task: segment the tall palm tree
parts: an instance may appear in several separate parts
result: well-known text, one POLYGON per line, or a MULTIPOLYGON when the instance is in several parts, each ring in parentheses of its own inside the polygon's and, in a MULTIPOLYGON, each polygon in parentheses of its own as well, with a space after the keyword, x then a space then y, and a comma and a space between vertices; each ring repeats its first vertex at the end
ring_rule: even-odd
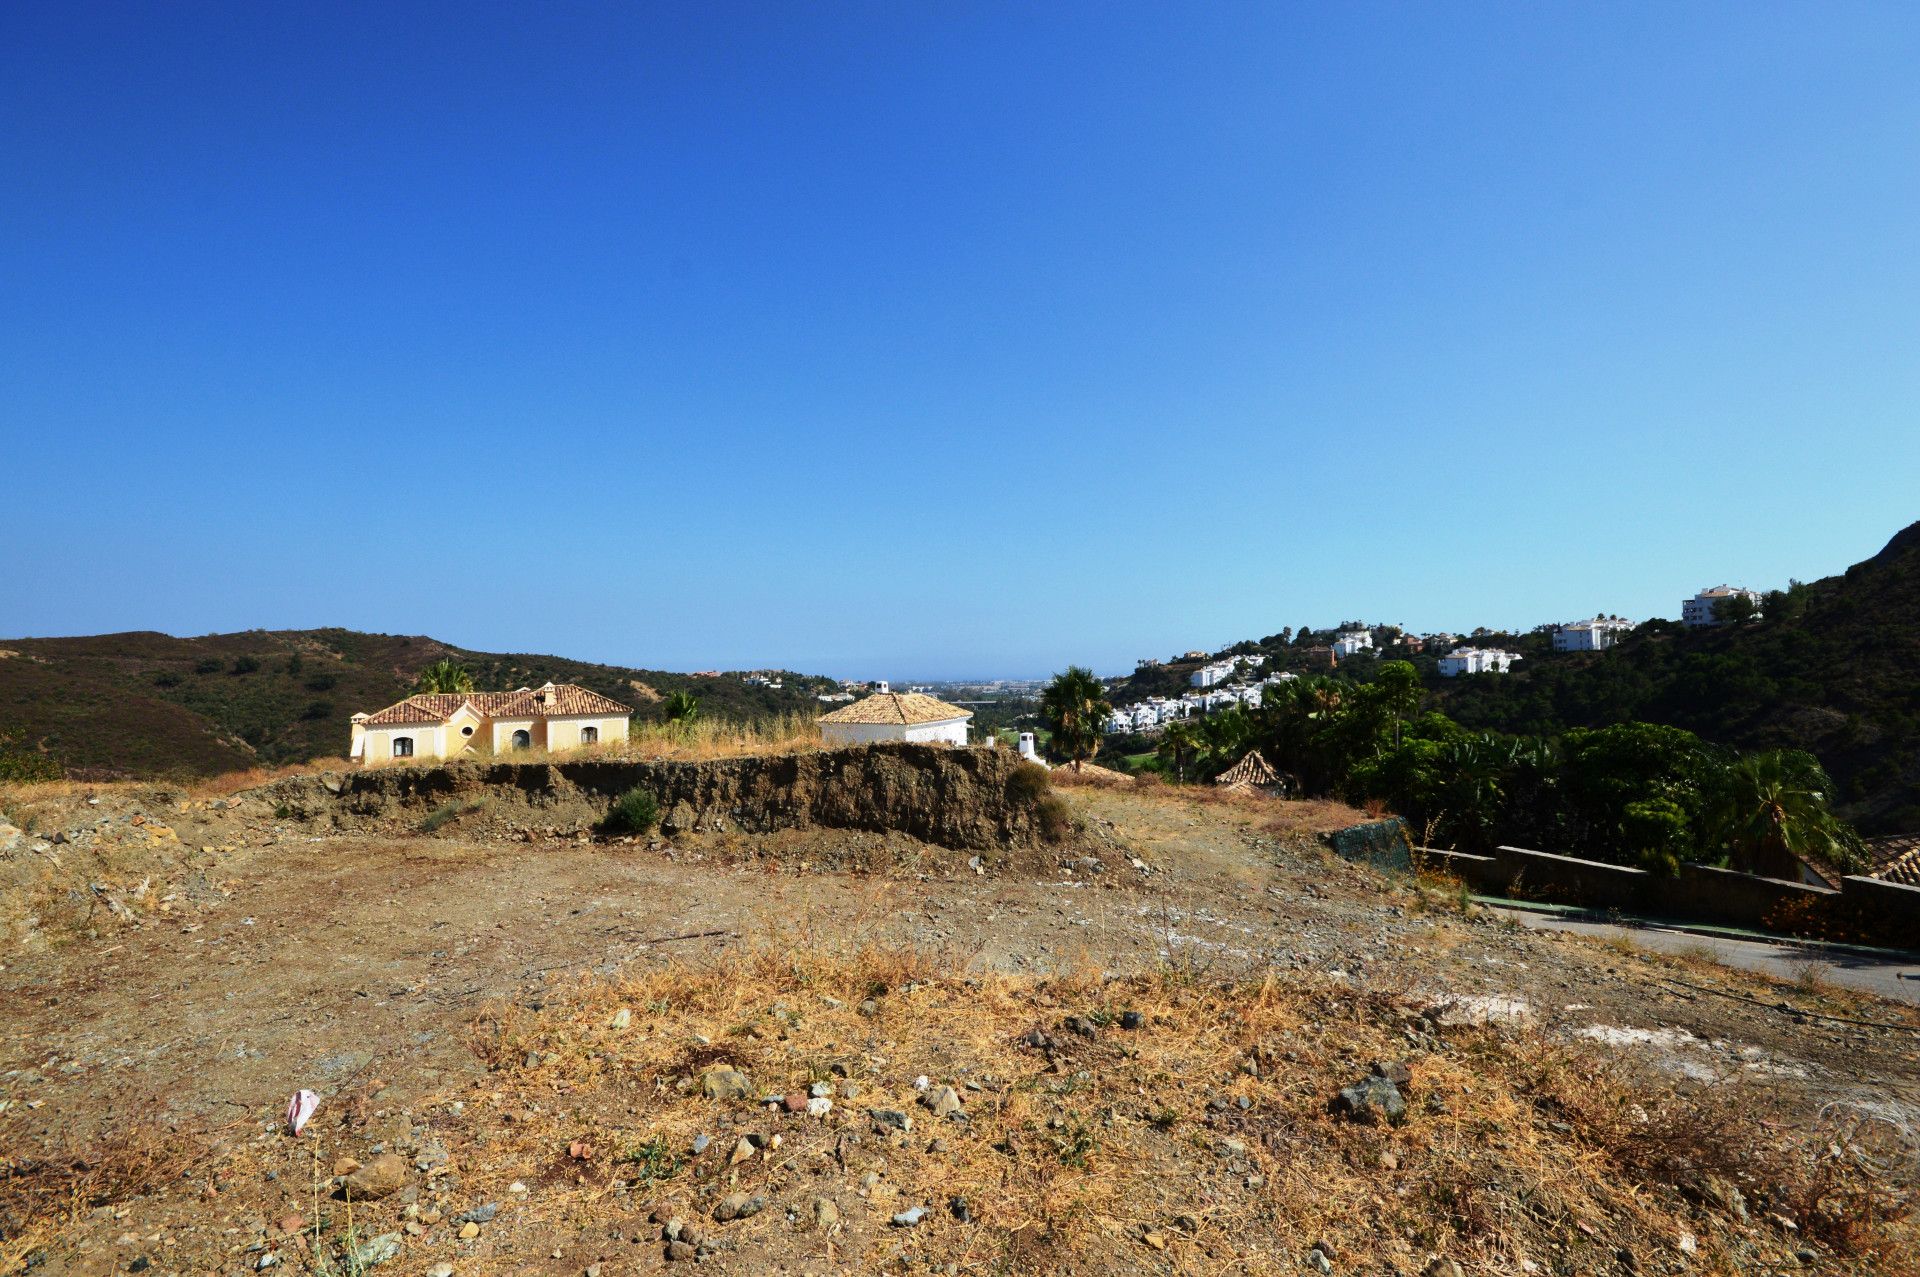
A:
POLYGON ((1156 754, 1164 766, 1172 766, 1178 779, 1185 781, 1187 768, 1198 757, 1202 744, 1196 723, 1185 720, 1177 720, 1166 727, 1156 748, 1156 754))
POLYGON ((1106 700, 1104 684, 1088 668, 1070 665, 1066 671, 1056 676, 1042 693, 1040 715, 1051 731, 1053 747, 1068 757, 1075 771, 1097 751, 1100 731, 1112 714, 1112 705, 1106 700))
POLYGON ((470 670, 450 658, 443 658, 420 671, 413 689, 415 693, 442 693, 455 694, 473 692, 474 683, 470 670))
POLYGON ((1832 812, 1829 803, 1833 783, 1813 755, 1797 750, 1776 750, 1749 755, 1737 761, 1724 773, 1709 821, 1717 839, 1724 842, 1735 868, 1785 879, 1798 877, 1798 858, 1811 855, 1844 866, 1857 859, 1858 839, 1850 827, 1832 812))
POLYGON ((690 727, 699 717, 699 699, 687 690, 681 690, 672 693, 665 699, 664 706, 665 717, 668 722, 690 727))

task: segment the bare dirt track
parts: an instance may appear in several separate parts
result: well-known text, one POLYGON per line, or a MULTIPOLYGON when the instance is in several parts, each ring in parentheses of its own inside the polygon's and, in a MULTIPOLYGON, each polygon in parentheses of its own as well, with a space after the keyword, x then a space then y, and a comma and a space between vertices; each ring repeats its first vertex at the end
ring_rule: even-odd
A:
MULTIPOLYGON (((1087 830, 1048 874, 973 871, 964 855, 868 833, 696 836, 623 844, 426 837, 281 837, 174 870, 150 894, 175 896, 168 911, 95 921, 93 935, 6 957, 0 984, 0 1145, 21 1176, 133 1127, 170 1129, 199 1153, 184 1194, 76 1199, 58 1225, 29 1239, 36 1273, 108 1273, 144 1259, 154 1272, 223 1272, 320 1262, 275 1224, 312 1207, 311 1176, 281 1154, 221 1161, 275 1142, 275 1116, 296 1087, 319 1091, 328 1150, 400 1148, 410 1160, 437 1140, 429 1114, 474 1101, 494 1068, 475 1029, 508 1014, 540 1017, 585 973, 615 978, 674 959, 699 965, 748 948, 914 947, 946 974, 1180 971, 1199 986, 1265 971, 1312 988, 1343 987, 1404 999, 1462 998, 1470 1016, 1522 1019, 1553 1035, 1618 1051, 1680 1080, 1762 1079, 1784 1113, 1810 1120, 1835 1101, 1869 1104, 1911 1125, 1920 1111, 1920 1019, 1911 1010, 1824 988, 1779 986, 1697 962, 1545 935, 1458 911, 1445 894, 1343 863, 1294 836, 1303 825, 1344 823, 1352 813, 1195 803, 1161 796, 1080 789, 1070 799, 1087 830), (877 875, 818 870, 850 858, 906 866, 877 875)), ((620 1246, 613 1262, 561 1228, 460 1238, 451 1216, 470 1202, 457 1174, 419 1178, 400 1196, 366 1206, 366 1228, 403 1230, 388 1271, 419 1273, 442 1261, 468 1272, 648 1272, 664 1261, 658 1244, 620 1246)), ((842 1271, 799 1247, 706 1252, 704 1263, 730 1271, 842 1271)), ((874 1247, 848 1271, 892 1261, 874 1247)))

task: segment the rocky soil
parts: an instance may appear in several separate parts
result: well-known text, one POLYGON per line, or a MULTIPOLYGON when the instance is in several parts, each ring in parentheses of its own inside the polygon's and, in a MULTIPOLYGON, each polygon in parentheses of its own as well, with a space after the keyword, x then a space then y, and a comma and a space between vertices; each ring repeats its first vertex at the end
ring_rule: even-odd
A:
MULTIPOLYGON (((1550 1113, 1516 1128, 1509 1100, 1561 1048, 1645 1073, 1647 1088, 1760 1097, 1781 1132, 1868 1123, 1874 1155, 1895 1157, 1920 1118, 1920 1016, 1825 988, 1777 986, 1707 965, 1534 933, 1460 911, 1446 893, 1343 863, 1302 837, 1288 805, 1198 805, 1166 796, 1083 790, 1069 796, 1084 828, 1071 846, 1002 858, 964 850, 982 826, 948 823, 958 850, 887 830, 787 826, 754 833, 716 796, 676 833, 621 844, 581 840, 584 822, 541 823, 539 802, 405 834, 452 795, 395 791, 366 813, 315 780, 326 798, 278 790, 209 801, 124 789, 47 804, 1 856, 15 908, 0 982, 0 1257, 45 1273, 347 1271, 349 1249, 380 1270, 629 1274, 681 1263, 726 1272, 951 1271, 1420 1272, 1431 1260, 1483 1271, 1686 1272, 1840 1269, 1903 1273, 1911 1256, 1850 1257, 1782 1203, 1730 1198, 1590 1206, 1490 1233, 1432 1195, 1463 1163, 1522 1183, 1540 1146, 1575 1180, 1585 1131, 1550 1113), (1274 1222, 1302 1209, 1283 1168, 1326 1158, 1322 1176, 1403 1222, 1380 1234, 1351 1203, 1320 1215, 1324 1238, 1274 1222), (1411 1061, 1408 1126, 1372 1126, 1328 1109, 1381 1065, 1411 1061), (949 1085, 965 1109, 1000 1113, 974 1140, 920 1100, 949 1085), (291 1140, 280 1111, 300 1087, 322 1097, 308 1134, 291 1140), (1042 1179, 1012 1174, 989 1145, 1048 1148, 1042 1179), (741 1064, 746 1093, 709 1096, 709 1067, 741 1064), (1166 1185, 1152 1204, 1092 1191, 1119 1180, 1166 1185), (350 1239, 338 1182, 393 1184, 356 1204, 350 1239), (1127 1010, 1165 1018, 1154 1033, 1121 1025, 1127 1010), (889 980, 872 956, 910 952, 889 980), (846 955, 801 981, 809 956, 846 955), (910 1131, 868 1109, 914 1118, 910 1131)), ((939 787, 985 781, 900 777, 889 801, 912 808, 939 787)), ((762 783, 745 767, 727 795, 762 783)))

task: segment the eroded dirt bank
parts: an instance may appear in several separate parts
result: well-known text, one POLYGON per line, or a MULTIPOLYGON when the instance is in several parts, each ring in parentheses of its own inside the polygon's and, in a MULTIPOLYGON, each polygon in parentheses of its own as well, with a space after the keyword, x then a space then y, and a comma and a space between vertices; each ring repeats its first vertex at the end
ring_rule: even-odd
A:
POLYGON ((760 834, 817 828, 899 833, 944 847, 985 852, 1035 846, 1040 840, 1037 790, 1011 783, 1020 761, 1012 752, 899 744, 767 757, 747 757, 698 762, 605 761, 459 762, 434 768, 391 768, 293 778, 274 783, 250 794, 292 818, 339 831, 365 832, 415 823, 448 804, 484 802, 547 826, 586 828, 601 821, 614 798, 637 786, 658 800, 664 833, 735 831, 760 834))

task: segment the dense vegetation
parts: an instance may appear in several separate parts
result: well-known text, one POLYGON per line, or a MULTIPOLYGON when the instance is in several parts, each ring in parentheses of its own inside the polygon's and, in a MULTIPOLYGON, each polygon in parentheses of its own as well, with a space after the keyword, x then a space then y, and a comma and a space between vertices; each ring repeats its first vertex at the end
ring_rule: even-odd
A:
MULTIPOLYGON (((1755 618, 1691 631, 1664 619, 1643 624, 1617 647, 1604 653, 1556 653, 1548 626, 1527 634, 1475 633, 1471 642, 1519 652, 1525 658, 1510 675, 1439 679, 1433 652, 1413 654, 1386 647, 1383 658, 1403 657, 1417 670, 1434 706, 1466 729, 1518 736, 1559 738, 1572 731, 1640 721, 1680 728, 1714 744, 1741 751, 1807 750, 1832 774, 1838 810, 1869 834, 1920 831, 1920 571, 1920 523, 1896 535, 1880 554, 1836 576, 1770 593, 1755 618)), ((1325 640, 1329 632, 1302 629, 1237 644, 1220 655, 1258 653, 1268 657, 1266 668, 1312 673, 1303 643, 1325 640)), ((1112 689, 1115 704, 1183 692, 1196 661, 1144 667, 1112 689)), ((1365 683, 1385 660, 1363 656, 1340 664, 1336 677, 1365 683)), ((1373 635, 1383 645, 1394 636, 1380 626, 1373 635)))
POLYGON ((542 655, 487 653, 460 649, 430 638, 326 630, 261 631, 187 638, 144 632, 73 638, 0 640, 0 726, 14 737, 13 755, 34 757, 81 776, 193 776, 344 754, 352 712, 377 710, 417 690, 459 683, 462 671, 476 689, 501 690, 553 681, 578 683, 635 707, 640 722, 660 721, 676 692, 696 696, 704 712, 750 723, 818 709, 815 694, 838 686, 826 679, 786 673, 780 689, 750 685, 737 675, 708 677, 595 664, 542 655))
POLYGON ((1370 683, 1331 677, 1305 678, 1271 686, 1256 709, 1239 708, 1171 725, 1160 740, 1160 765, 1169 773, 1203 778, 1230 765, 1255 747, 1310 794, 1380 802, 1407 818, 1422 841, 1479 851, 1506 843, 1671 871, 1683 860, 1711 862, 1779 874, 1792 872, 1788 856, 1810 854, 1843 866, 1858 862, 1858 839, 1831 811, 1829 781, 1811 755, 1789 749, 1742 756, 1675 727, 1634 721, 1547 738, 1471 731, 1438 711, 1421 711, 1425 696, 1417 670, 1406 661, 1380 662, 1370 683))

